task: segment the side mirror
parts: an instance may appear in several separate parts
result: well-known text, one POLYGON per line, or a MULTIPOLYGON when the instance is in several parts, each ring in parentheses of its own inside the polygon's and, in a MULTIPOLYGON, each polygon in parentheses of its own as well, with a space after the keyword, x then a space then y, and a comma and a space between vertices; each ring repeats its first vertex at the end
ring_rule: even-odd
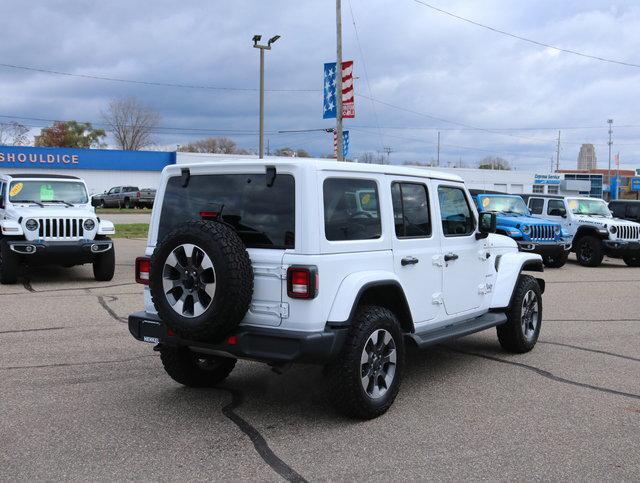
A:
POLYGON ((91 206, 96 207, 100 206, 98 200, 94 197, 92 197, 91 200, 91 206))
POLYGON ((476 239, 479 240, 487 237, 491 233, 495 233, 497 224, 496 217, 496 213, 486 212, 481 212, 479 215, 479 225, 478 230, 479 230, 476 234, 476 239))

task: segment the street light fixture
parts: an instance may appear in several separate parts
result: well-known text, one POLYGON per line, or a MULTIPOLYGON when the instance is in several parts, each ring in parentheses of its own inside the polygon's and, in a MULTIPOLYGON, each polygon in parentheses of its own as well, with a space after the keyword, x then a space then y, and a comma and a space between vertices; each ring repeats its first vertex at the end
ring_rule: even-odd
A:
POLYGON ((259 157, 260 159, 264 158, 264 50, 271 50, 271 45, 277 41, 280 37, 278 34, 269 39, 266 45, 257 43, 261 40, 262 36, 258 34, 253 36, 253 47, 260 50, 260 109, 259 132, 259 157))

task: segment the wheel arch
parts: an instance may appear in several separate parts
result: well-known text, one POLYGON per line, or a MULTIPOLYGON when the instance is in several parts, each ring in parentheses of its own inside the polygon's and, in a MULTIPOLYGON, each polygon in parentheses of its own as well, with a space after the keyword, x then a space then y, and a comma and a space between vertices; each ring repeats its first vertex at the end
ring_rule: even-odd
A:
MULTIPOLYGON (((502 254, 498 267, 498 271, 493 292, 493 296, 490 307, 492 309, 503 309, 509 306, 517 283, 520 276, 523 271, 527 271, 544 272, 544 267, 541 256, 537 254, 521 252, 502 254)), ((544 291, 545 285, 543 279, 538 279, 542 293, 544 291)))
POLYGON ((596 227, 583 225, 579 227, 574 236, 572 241, 575 247, 580 239, 586 236, 593 236, 599 239, 599 240, 603 240, 605 237, 596 227))
POLYGON ((383 278, 372 274, 364 277, 360 274, 352 274, 343 281, 337 293, 328 318, 328 326, 349 326, 359 307, 365 305, 375 305, 387 308, 395 314, 399 321, 402 330, 411 333, 415 331, 410 308, 401 284, 395 274, 387 273, 383 278))

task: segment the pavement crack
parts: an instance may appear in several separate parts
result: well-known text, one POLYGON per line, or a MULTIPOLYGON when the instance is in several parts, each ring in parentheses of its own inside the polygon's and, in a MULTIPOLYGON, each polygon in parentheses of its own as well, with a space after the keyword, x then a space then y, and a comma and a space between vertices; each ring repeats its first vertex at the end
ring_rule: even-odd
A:
MULTIPOLYGON (((98 301, 99 303, 108 314, 115 320, 119 322, 127 322, 127 318, 120 317, 110 308, 105 300, 104 296, 97 296, 98 301)), ((118 298, 114 296, 110 296, 113 302, 114 301, 118 298)))
POLYGON ((306 482, 307 480, 277 456, 269 446, 266 440, 256 428, 234 411, 243 403, 243 397, 240 392, 229 388, 218 387, 214 389, 224 390, 233 396, 231 402, 222 408, 223 414, 235 424, 243 433, 249 437, 261 458, 276 472, 283 478, 291 482, 306 482))
POLYGON ((0 331, 0 334, 17 333, 33 332, 38 331, 44 331, 59 330, 67 328, 65 327, 47 327, 45 328, 36 328, 28 329, 10 330, 0 331))
POLYGON ((28 291, 33 293, 37 291, 32 287, 29 279, 28 278, 24 278, 22 284, 24 288, 28 291))
POLYGON ((453 352, 477 357, 505 364, 513 365, 533 372, 553 381, 606 393, 640 400, 640 395, 616 390, 571 380, 556 375, 550 372, 537 367, 522 363, 508 360, 484 354, 458 349, 443 345, 443 347, 453 352))
POLYGON ((624 359, 633 361, 640 362, 640 358, 635 358, 633 357, 615 353, 597 349, 595 349, 579 346, 563 343, 547 341, 538 341, 538 343, 545 344, 554 345, 571 348, 578 350, 600 354, 607 355, 624 359))
POLYGON ((146 355, 122 359, 111 360, 93 361, 69 363, 57 363, 37 365, 11 366, 0 367, 0 370, 34 369, 45 368, 51 368, 66 367, 79 366, 92 365, 116 363, 128 362, 150 357, 158 357, 155 353, 146 355))

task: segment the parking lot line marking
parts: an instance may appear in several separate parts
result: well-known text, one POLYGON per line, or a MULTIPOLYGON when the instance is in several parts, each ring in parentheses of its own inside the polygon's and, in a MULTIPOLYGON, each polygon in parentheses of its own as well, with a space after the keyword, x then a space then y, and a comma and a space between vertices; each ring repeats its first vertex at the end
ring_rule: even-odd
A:
POLYGON ((583 347, 564 343, 545 341, 538 341, 538 343, 554 345, 571 348, 579 350, 601 354, 612 356, 633 361, 640 362, 640 359, 629 356, 619 354, 602 350, 583 347))
POLYGON ((128 362, 150 357, 158 357, 155 353, 146 355, 129 358, 113 360, 79 362, 71 363, 57 363, 38 365, 12 366, 0 367, 0 370, 6 370, 31 369, 52 368, 67 367, 88 365, 92 365, 116 363, 128 362))
POLYGON ((46 328, 38 328, 26 329, 12 330, 0 331, 0 334, 17 333, 32 332, 39 331, 43 331, 60 330, 66 328, 64 327, 48 327, 46 328))
POLYGON ((640 399, 640 395, 597 386, 568 379, 558 376, 548 371, 522 363, 508 360, 484 354, 467 351, 462 350, 443 345, 443 347, 453 352, 482 358, 501 363, 517 366, 533 372, 551 380, 565 384, 572 385, 610 394, 636 399, 640 399))

